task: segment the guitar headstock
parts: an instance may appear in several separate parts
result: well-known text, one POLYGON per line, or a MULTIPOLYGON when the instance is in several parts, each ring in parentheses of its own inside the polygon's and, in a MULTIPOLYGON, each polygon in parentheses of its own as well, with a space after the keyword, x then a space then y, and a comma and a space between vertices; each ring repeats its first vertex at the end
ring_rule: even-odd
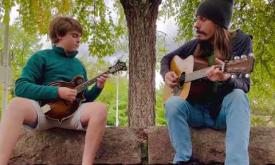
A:
POLYGON ((114 66, 109 67, 108 73, 113 74, 119 71, 126 71, 127 69, 126 63, 125 62, 121 62, 119 59, 114 66))
POLYGON ((225 63, 224 68, 224 72, 231 73, 229 74, 242 75, 248 74, 253 71, 254 60, 253 56, 250 56, 242 55, 241 58, 238 58, 238 57, 233 60, 231 60, 225 63))

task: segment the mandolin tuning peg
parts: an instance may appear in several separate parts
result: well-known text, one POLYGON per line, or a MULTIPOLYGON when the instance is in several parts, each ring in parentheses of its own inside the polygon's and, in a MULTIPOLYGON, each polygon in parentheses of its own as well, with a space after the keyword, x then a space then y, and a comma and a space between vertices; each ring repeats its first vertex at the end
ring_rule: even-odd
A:
POLYGON ((235 60, 239 60, 241 58, 239 56, 235 56, 234 59, 235 60))
POLYGON ((245 78, 249 78, 250 76, 250 74, 245 74, 245 78))
POLYGON ((248 57, 245 55, 241 55, 241 59, 246 59, 248 57))
POLYGON ((234 74, 232 74, 231 77, 233 79, 235 79, 237 76, 234 74))

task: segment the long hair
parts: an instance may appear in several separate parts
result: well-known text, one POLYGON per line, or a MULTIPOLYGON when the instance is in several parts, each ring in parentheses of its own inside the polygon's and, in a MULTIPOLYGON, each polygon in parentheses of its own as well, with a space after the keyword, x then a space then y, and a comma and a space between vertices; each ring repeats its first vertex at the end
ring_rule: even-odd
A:
POLYGON ((232 52, 231 41, 234 35, 234 32, 230 32, 227 30, 218 25, 216 25, 216 30, 213 37, 214 38, 213 45, 208 41, 202 41, 204 40, 199 41, 199 44, 195 51, 194 55, 196 56, 205 57, 210 56, 213 52, 214 54, 214 55, 222 60, 230 60, 231 54, 232 52))
POLYGON ((231 56, 232 50, 231 44, 232 34, 234 34, 225 29, 217 25, 215 34, 214 35, 214 43, 213 41, 214 53, 216 57, 218 57, 222 58, 224 60, 229 60, 231 56))

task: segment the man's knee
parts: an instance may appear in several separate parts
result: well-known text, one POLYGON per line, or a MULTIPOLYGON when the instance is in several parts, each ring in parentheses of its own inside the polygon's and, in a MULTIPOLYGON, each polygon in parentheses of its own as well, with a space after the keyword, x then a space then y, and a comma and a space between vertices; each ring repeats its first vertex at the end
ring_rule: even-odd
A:
POLYGON ((243 90, 239 89, 234 89, 232 92, 227 95, 226 96, 223 101, 224 106, 227 107, 231 107, 233 108, 228 108, 232 111, 238 111, 238 113, 239 115, 241 111, 248 115, 249 115, 250 108, 249 107, 249 102, 247 96, 243 90))
POLYGON ((247 96, 243 90, 239 89, 234 89, 234 90, 225 96, 224 100, 231 103, 242 104, 248 104, 248 100, 247 96))
POLYGON ((164 107, 165 105, 165 110, 166 118, 172 118, 177 116, 181 113, 187 112, 188 111, 187 104, 188 106, 188 102, 179 97, 175 96, 170 97, 167 101, 166 100, 164 107))

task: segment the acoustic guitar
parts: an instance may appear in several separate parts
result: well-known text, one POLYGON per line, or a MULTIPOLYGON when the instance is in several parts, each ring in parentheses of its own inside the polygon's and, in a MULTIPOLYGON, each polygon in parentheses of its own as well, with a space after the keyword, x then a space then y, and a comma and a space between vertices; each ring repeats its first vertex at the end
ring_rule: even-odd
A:
POLYGON ((61 122, 66 119, 72 116, 73 113, 77 110, 81 103, 81 102, 85 100, 84 95, 84 90, 89 86, 93 84, 97 81, 97 78, 104 74, 113 74, 119 71, 123 71, 127 70, 127 65, 123 62, 119 61, 113 66, 109 67, 109 69, 101 74, 97 76, 92 79, 85 82, 84 81, 83 77, 79 76, 75 77, 72 81, 68 82, 62 82, 64 81, 51 83, 48 85, 62 87, 67 87, 72 89, 76 89, 77 93, 76 100, 72 102, 61 99, 61 98, 54 100, 41 101, 40 104, 43 112, 47 118, 60 121, 61 122))
MULTIPOLYGON (((208 67, 194 71, 194 57, 191 55, 184 59, 183 59, 176 55, 173 58, 170 65, 170 70, 175 72, 178 77, 179 77, 178 80, 177 85, 173 88, 170 87, 165 84, 164 91, 164 101, 166 101, 169 97, 174 96, 178 96, 185 100, 189 97, 193 97, 188 95, 191 93, 191 82, 195 80, 201 79, 205 77, 207 77, 207 71, 212 67, 208 67)), ((251 56, 246 56, 244 55, 240 57, 242 58, 237 57, 236 59, 224 62, 224 64, 220 65, 215 65, 223 71, 223 72, 232 74, 233 78, 237 76, 243 76, 248 77, 250 72, 254 69, 253 68, 254 58, 251 56)), ((200 85, 197 85, 200 91, 196 93, 203 93, 202 89, 205 84, 199 84, 200 82, 197 83, 200 85)))

